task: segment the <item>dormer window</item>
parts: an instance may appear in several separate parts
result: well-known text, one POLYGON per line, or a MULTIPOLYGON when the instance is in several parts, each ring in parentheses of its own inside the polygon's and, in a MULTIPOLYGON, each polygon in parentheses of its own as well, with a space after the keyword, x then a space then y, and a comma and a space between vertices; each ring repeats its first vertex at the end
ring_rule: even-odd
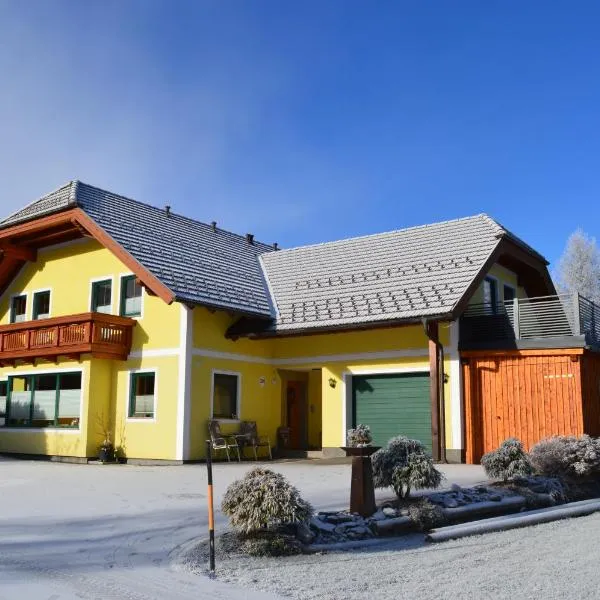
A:
POLYGON ((130 276, 125 276, 121 278, 121 294, 120 315, 128 317, 139 317, 142 313, 142 287, 137 283, 135 274, 130 276))
POLYGON ((27 295, 18 295, 11 298, 10 323, 18 323, 26 321, 27 299, 27 295))

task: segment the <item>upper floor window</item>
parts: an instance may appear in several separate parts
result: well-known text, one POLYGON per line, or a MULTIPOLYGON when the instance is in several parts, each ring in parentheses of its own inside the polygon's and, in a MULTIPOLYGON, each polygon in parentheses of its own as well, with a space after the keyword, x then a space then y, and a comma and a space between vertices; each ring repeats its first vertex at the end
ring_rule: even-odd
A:
POLYGON ((50 317, 50 296, 51 292, 48 290, 46 291, 35 292, 33 296, 33 313, 32 317, 34 320, 41 319, 45 319, 50 317))
POLYGON ((483 302, 485 306, 487 312, 494 314, 497 312, 497 301, 498 297, 497 288, 497 281, 490 277, 485 277, 483 284, 483 302))
POLYGON ((25 295, 13 296, 11 300, 10 319, 10 323, 18 323, 22 322, 26 320, 27 300, 27 296, 25 295))
POLYGON ((131 392, 129 402, 129 409, 128 416, 131 418, 153 418, 155 413, 155 385, 156 381, 155 373, 149 372, 131 373, 131 392))
POLYGON ((212 418, 237 419, 239 415, 239 375, 235 374, 214 372, 213 377, 212 418))
POLYGON ((516 296, 516 292, 515 288, 509 285, 505 284, 504 283, 503 290, 503 296, 504 302, 512 302, 516 296))
POLYGON ((120 315, 123 316, 132 317, 141 316, 142 310, 142 287, 137 283, 135 275, 121 277, 121 292, 120 315))
POLYGON ((108 279, 107 280, 97 281, 92 283, 91 310, 93 312, 106 313, 110 314, 112 310, 112 280, 108 279))

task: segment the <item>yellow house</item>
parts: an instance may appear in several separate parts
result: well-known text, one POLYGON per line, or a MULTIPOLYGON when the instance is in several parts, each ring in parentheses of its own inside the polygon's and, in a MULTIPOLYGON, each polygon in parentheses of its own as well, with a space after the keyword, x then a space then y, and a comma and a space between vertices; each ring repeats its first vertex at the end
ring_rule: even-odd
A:
MULTIPOLYGON (((555 294, 543 257, 486 215, 347 240, 284 250, 172 213, 169 208, 155 208, 74 180, 0 221, 0 452, 52 456, 83 461, 96 456, 103 440, 108 436, 130 461, 183 461, 203 459, 208 419, 215 418, 234 431, 241 421, 256 421, 259 431, 281 447, 280 428, 287 428, 286 451, 340 454, 348 428, 362 421, 370 425, 378 444, 399 433, 420 438, 430 447, 436 460, 465 461, 467 429, 463 385, 465 360, 461 353, 478 347, 460 321, 471 310, 487 318, 533 298, 555 294), (471 346, 461 346, 462 335, 470 336, 471 346)), ((585 346, 585 340, 571 334, 566 347, 585 346)), ((526 353, 527 342, 519 339, 514 349, 526 353)))

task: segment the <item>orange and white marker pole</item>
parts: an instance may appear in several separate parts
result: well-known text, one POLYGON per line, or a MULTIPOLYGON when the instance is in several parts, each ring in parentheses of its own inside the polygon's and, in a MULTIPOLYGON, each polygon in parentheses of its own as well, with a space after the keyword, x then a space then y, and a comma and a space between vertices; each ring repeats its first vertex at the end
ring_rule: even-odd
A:
POLYGON ((213 493, 212 461, 211 450, 211 445, 210 441, 206 441, 206 458, 208 481, 208 513, 209 535, 209 567, 211 574, 215 574, 215 543, 214 520, 213 493))

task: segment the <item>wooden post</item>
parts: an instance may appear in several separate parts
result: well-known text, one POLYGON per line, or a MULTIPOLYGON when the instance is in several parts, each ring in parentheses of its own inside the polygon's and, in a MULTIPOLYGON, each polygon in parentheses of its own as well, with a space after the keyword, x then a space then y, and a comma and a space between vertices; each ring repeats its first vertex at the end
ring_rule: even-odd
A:
POLYGON ((430 393, 431 415, 432 443, 432 456, 434 461, 440 461, 440 438, 439 434, 440 420, 439 408, 440 402, 440 378, 438 348, 438 322, 428 322, 426 326, 427 328, 429 357, 430 373, 430 393))
POLYGON ((207 499, 208 497, 209 545, 209 569, 212 576, 214 576, 215 570, 215 547, 214 526, 213 489, 212 466, 211 444, 210 440, 206 440, 206 460, 207 468, 208 490, 207 499))
POLYGON ((513 301, 513 327, 514 331, 515 339, 520 339, 520 322, 519 299, 515 294, 513 301))

